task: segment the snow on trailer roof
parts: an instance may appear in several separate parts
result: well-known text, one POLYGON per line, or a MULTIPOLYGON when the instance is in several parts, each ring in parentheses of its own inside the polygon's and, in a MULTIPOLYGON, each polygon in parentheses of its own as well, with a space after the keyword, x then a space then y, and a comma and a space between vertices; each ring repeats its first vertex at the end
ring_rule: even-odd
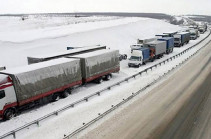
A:
POLYGON ((156 40, 151 42, 145 43, 149 45, 151 44, 152 45, 157 44, 164 43, 166 42, 156 40))
MULTIPOLYGON (((183 34, 189 34, 189 32, 179 32, 181 33, 176 33, 180 35, 183 34)), ((176 35, 176 34, 175 33, 175 35, 176 35)))
POLYGON ((164 37, 162 38, 157 39, 159 40, 168 40, 174 38, 172 37, 164 37))
POLYGON ((78 57, 82 58, 86 58, 89 57, 96 56, 107 53, 117 51, 119 50, 111 49, 113 50, 107 49, 104 50, 100 50, 92 52, 90 52, 86 53, 73 56, 68 56, 68 58, 73 58, 71 57, 75 58, 74 57, 80 58, 78 57))
POLYGON ((0 74, 13 75, 21 73, 23 73, 36 70, 39 69, 52 66, 54 65, 61 64, 77 60, 79 59, 77 59, 71 58, 73 59, 65 58, 60 58, 58 59, 52 60, 43 62, 30 65, 23 66, 21 67, 17 67, 12 69, 8 69, 6 70, 0 71, 0 74))
POLYGON ((178 32, 176 31, 172 32, 166 32, 162 34, 176 34, 178 32))
POLYGON ((91 49, 93 49, 103 47, 107 47, 105 46, 101 46, 97 45, 95 46, 88 46, 75 49, 65 50, 67 51, 62 51, 54 53, 39 55, 35 55, 29 56, 27 57, 42 58, 49 58, 53 57, 58 56, 66 55, 79 52, 81 51, 85 51, 91 49))

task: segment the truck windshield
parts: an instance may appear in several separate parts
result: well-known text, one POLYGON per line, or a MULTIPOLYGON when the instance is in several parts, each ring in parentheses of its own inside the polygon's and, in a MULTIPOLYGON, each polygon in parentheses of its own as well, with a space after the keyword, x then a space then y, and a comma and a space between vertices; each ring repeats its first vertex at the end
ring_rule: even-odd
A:
POLYGON ((174 38, 175 41, 179 41, 179 38, 174 38))
POLYGON ((139 57, 133 56, 131 56, 129 60, 135 61, 139 61, 139 57))

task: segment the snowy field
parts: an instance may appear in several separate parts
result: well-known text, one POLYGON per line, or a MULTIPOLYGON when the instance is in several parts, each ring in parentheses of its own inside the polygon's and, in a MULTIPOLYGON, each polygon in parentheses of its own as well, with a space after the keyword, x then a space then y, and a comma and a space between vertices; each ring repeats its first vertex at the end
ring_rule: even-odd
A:
MULTIPOLYGON (((130 57, 130 45, 136 43, 137 39, 151 38, 158 34, 165 32, 171 32, 181 30, 181 27, 173 25, 160 20, 145 18, 99 17, 87 17, 79 18, 65 19, 68 17, 62 17, 61 19, 58 17, 51 18, 43 17, 30 17, 26 21, 21 21, 20 17, 0 17, 0 22, 2 25, 0 28, 0 46, 1 50, 0 61, 0 65, 10 68, 27 64, 27 56, 52 53, 66 50, 66 46, 87 46, 99 44, 108 46, 112 49, 119 49, 121 53, 126 53, 130 57)), ((157 78, 176 64, 198 49, 207 41, 211 38, 209 38, 195 49, 191 50, 187 55, 169 63, 165 67, 161 67, 157 70, 143 76, 129 83, 130 84, 125 83, 120 86, 115 88, 99 97, 94 98, 90 101, 77 106, 62 113, 59 116, 48 119, 41 123, 40 127, 33 126, 17 133, 17 138, 35 138, 58 139, 82 126, 82 123, 86 123, 96 117, 98 113, 102 113, 120 101, 139 89, 148 83, 157 78)), ((50 103, 41 107, 25 111, 20 115, 9 121, 4 122, 0 122, 0 136, 12 130, 61 108, 105 87, 110 85, 159 62, 184 50, 193 45, 205 37, 209 33, 207 32, 198 39, 193 41, 181 48, 175 48, 173 53, 169 55, 165 55, 162 59, 157 60, 153 63, 149 63, 139 68, 128 68, 127 64, 127 60, 121 62, 121 72, 118 74, 114 74, 112 80, 98 85, 90 83, 86 86, 81 87, 74 90, 72 95, 66 98, 53 103, 50 103)))

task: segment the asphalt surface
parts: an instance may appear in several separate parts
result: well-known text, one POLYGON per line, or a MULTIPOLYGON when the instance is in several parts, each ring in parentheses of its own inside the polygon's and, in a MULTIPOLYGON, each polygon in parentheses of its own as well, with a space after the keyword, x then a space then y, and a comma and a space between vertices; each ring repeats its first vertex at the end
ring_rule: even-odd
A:
POLYGON ((142 139, 148 138, 153 139, 157 138, 168 139, 184 139, 182 138, 189 139, 195 138, 198 139, 211 139, 211 43, 206 48, 202 49, 200 53, 195 56, 187 63, 183 66, 167 80, 155 88, 146 95, 128 106, 112 117, 105 121, 94 129, 88 130, 79 138, 98 139, 142 139))

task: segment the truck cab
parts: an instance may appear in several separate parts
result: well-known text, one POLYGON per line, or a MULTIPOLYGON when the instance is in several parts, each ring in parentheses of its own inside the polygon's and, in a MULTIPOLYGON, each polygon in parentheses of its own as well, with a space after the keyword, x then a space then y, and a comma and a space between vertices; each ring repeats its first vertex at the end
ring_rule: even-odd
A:
POLYGON ((0 118, 3 119, 3 118, 9 120, 7 119, 12 119, 10 118, 14 117, 15 113, 16 109, 15 111, 15 106, 17 106, 17 101, 15 92, 11 78, 7 75, 4 75, 0 74, 0 118))
POLYGON ((140 67, 143 63, 142 59, 143 61, 143 55, 141 50, 133 50, 133 51, 130 58, 129 57, 129 61, 128 66, 131 67, 140 67))
POLYGON ((190 36, 191 40, 196 40, 198 36, 198 31, 196 30, 190 30, 190 36))
POLYGON ((137 50, 143 47, 143 44, 134 44, 130 46, 131 50, 131 54, 133 51, 133 50, 137 50))

